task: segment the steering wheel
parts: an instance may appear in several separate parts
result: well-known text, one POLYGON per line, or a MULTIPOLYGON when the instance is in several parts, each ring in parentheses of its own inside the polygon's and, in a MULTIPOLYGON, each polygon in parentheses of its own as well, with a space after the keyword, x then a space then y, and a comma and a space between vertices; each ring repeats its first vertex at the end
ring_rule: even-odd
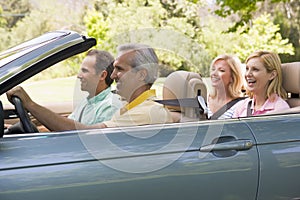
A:
POLYGON ((12 99, 14 105, 18 116, 20 120, 24 130, 27 133, 32 133, 39 132, 36 126, 32 123, 28 114, 25 110, 21 100, 19 97, 15 96, 13 96, 12 99))

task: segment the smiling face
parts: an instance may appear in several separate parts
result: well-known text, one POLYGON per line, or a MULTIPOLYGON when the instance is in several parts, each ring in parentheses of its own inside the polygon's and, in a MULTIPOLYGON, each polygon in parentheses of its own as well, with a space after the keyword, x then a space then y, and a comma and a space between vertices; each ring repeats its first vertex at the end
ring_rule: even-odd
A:
POLYGON ((267 90, 269 83, 276 75, 276 73, 272 72, 267 72, 267 70, 263 64, 263 63, 259 57, 255 57, 250 59, 249 59, 247 63, 246 64, 246 70, 245 77, 247 85, 247 89, 255 95, 265 95, 266 97, 267 90))
POLYGON ((81 83, 81 90, 83 91, 87 91, 89 94, 89 96, 93 96, 95 95, 98 84, 101 77, 101 73, 97 73, 95 69, 96 57, 94 56, 88 56, 86 57, 85 57, 81 65, 80 70, 77 76, 79 79, 81 83))
POLYGON ((134 55, 134 52, 129 52, 131 53, 126 53, 118 57, 115 61, 113 65, 114 65, 114 69, 112 73, 111 78, 115 80, 117 84, 116 87, 116 91, 119 95, 123 97, 129 102, 134 92, 140 87, 146 84, 142 78, 141 77, 140 71, 137 71, 131 66, 130 61, 134 55))
POLYGON ((210 74, 212 86, 216 88, 217 89, 224 89, 228 88, 228 85, 232 82, 232 78, 231 69, 227 62, 224 60, 217 60, 211 68, 211 72, 210 74))

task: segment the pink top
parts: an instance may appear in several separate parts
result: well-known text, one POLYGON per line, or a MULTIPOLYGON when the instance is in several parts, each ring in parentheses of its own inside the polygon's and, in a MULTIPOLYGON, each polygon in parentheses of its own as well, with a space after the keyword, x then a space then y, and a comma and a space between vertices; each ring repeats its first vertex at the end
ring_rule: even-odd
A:
POLYGON ((272 94, 275 95, 275 99, 272 103, 268 98, 260 109, 255 111, 254 108, 254 100, 249 98, 248 98, 237 103, 239 105, 235 106, 237 107, 232 117, 233 118, 242 117, 246 117, 247 115, 247 109, 249 101, 252 100, 251 107, 250 107, 252 111, 252 115, 258 115, 265 114, 272 111, 277 111, 284 110, 290 108, 287 102, 276 94, 272 94))

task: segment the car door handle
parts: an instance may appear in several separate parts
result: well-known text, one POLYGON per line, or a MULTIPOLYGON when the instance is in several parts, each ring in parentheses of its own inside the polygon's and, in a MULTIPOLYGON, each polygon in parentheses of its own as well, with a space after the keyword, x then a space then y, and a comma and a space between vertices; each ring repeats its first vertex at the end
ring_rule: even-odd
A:
POLYGON ((252 148, 253 144, 254 143, 250 140, 235 140, 237 141, 232 141, 221 143, 211 144, 203 146, 200 149, 201 152, 221 151, 234 150, 238 150, 236 151, 243 150, 247 150, 251 148, 252 148))

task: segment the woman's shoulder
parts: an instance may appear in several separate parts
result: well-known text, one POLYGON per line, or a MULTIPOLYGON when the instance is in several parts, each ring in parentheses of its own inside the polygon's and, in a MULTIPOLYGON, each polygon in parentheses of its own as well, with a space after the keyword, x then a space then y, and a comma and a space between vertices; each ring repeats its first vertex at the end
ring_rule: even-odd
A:
POLYGON ((235 107, 240 107, 248 104, 249 102, 249 101, 253 100, 248 97, 244 97, 246 98, 242 98, 236 103, 235 107))
POLYGON ((290 107, 286 100, 285 100, 279 96, 278 96, 275 101, 275 103, 276 107, 289 108, 290 108, 290 107))

